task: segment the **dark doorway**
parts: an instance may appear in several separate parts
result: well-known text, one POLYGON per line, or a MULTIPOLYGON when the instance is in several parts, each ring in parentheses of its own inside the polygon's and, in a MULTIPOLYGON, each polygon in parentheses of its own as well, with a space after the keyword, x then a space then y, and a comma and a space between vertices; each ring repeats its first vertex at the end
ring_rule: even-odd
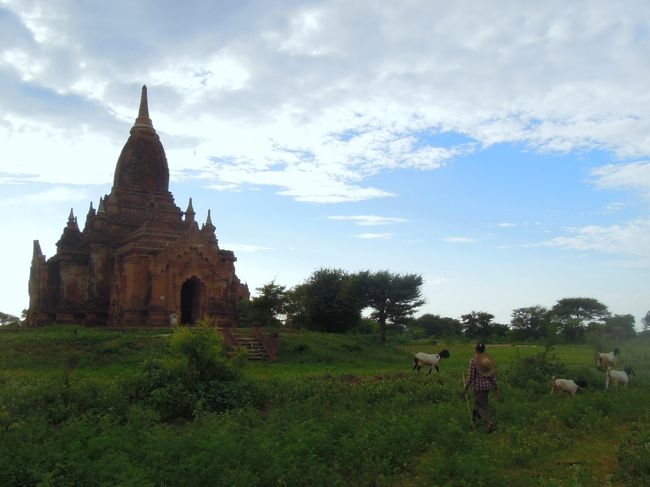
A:
POLYGON ((195 324, 200 319, 201 299, 201 282, 196 277, 192 277, 183 283, 181 290, 181 324, 195 324))

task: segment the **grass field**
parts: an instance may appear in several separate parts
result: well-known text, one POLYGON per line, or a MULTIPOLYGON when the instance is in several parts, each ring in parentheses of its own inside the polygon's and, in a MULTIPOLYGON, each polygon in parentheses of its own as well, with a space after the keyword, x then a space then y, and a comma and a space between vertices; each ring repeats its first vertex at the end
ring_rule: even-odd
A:
POLYGON ((168 330, 113 331, 56 326, 37 330, 0 331, 0 485, 187 485, 288 486, 373 485, 388 486, 479 485, 564 486, 650 485, 650 344, 641 341, 619 344, 622 366, 631 365, 637 373, 628 389, 604 391, 604 374, 595 369, 595 347, 558 345, 543 357, 543 345, 489 345, 488 350, 497 360, 503 400, 492 399, 491 408, 498 425, 496 433, 472 432, 461 382, 474 348, 469 342, 413 343, 391 336, 389 346, 379 346, 374 336, 348 336, 282 331, 279 361, 258 363, 238 359, 204 363, 212 375, 199 373, 191 367, 192 359, 175 352, 168 330), (441 373, 411 372, 413 351, 437 352, 446 347, 452 356, 441 363, 441 373), (584 377, 591 385, 574 399, 560 395, 549 396, 551 374, 571 378, 584 377))

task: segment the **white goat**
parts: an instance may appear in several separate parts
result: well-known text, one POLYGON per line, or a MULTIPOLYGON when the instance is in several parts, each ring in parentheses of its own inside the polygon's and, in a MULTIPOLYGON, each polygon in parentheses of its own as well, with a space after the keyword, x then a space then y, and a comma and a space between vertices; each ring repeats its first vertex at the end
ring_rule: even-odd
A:
POLYGON ((450 355, 449 350, 445 349, 435 354, 430 354, 419 352, 414 355, 414 363, 413 370, 419 371, 422 365, 429 365, 430 367, 429 373, 431 373, 433 367, 439 372, 438 364, 440 360, 448 358, 450 355))
POLYGON ((576 381, 569 379, 556 379, 554 376, 552 380, 552 385, 550 393, 552 395, 556 390, 562 392, 566 392, 570 394, 574 397, 578 389, 587 387, 586 381, 576 381))
POLYGON ((620 350, 618 348, 614 348, 611 352, 604 353, 600 351, 597 355, 597 368, 602 370, 606 370, 611 367, 615 366, 618 360, 620 354, 620 350))
POLYGON ((611 382, 614 385, 623 384, 627 389, 627 385, 630 380, 631 376, 635 374, 631 367, 627 367, 623 370, 618 370, 608 369, 605 387, 607 390, 611 382))

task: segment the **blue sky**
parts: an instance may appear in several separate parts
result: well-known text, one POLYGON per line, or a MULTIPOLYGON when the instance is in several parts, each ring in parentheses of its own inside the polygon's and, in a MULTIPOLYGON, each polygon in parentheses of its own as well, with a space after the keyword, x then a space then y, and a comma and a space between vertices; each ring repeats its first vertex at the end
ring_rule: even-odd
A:
POLYGON ((479 2, 254 1, 238 2, 95 2, 0 0, 0 217, 3 223, 0 310, 16 314, 28 306, 27 286, 33 239, 39 239, 46 257, 52 256, 71 207, 82 224, 89 204, 110 191, 115 163, 137 113, 141 84, 148 84, 150 115, 166 149, 172 177, 170 188, 182 210, 192 196, 198 220, 211 211, 220 245, 237 253, 237 274, 254 289, 272 280, 289 287, 301 282, 318 267, 419 273, 424 277, 425 311, 455 318, 474 310, 492 312, 500 322, 509 322, 512 309, 535 305, 551 306, 562 297, 584 296, 598 298, 614 312, 642 317, 650 308, 650 213, 650 98, 647 87, 650 71, 650 3, 638 1, 543 2, 523 8, 515 1, 479 2))

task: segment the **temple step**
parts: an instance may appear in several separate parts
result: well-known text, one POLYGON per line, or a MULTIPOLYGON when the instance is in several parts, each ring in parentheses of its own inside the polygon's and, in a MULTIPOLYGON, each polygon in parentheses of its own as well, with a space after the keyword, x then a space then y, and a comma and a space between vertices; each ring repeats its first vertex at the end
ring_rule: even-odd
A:
POLYGON ((251 335, 240 331, 232 332, 240 348, 247 350, 249 360, 268 360, 270 358, 263 345, 258 339, 251 335))

